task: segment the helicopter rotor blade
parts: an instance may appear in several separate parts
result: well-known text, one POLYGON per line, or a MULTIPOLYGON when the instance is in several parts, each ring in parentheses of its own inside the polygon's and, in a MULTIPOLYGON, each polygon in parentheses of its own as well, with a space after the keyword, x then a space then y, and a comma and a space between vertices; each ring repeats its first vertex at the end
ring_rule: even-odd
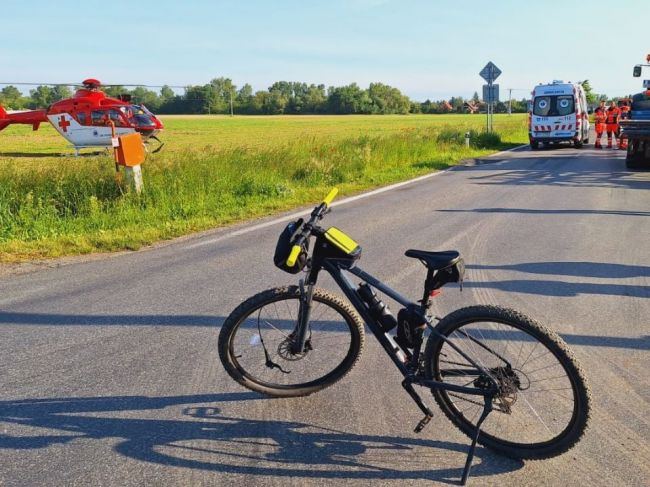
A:
MULTIPOLYGON (((115 83, 111 84, 107 83, 101 83, 99 87, 134 87, 157 88, 170 87, 168 88, 183 89, 193 85, 186 85, 182 86, 178 85, 158 85, 136 84, 123 84, 115 83)), ((0 85, 11 85, 18 86, 16 85, 29 86, 67 86, 84 87, 83 83, 41 83, 19 82, 0 82, 0 85)))
POLYGON ((38 83, 16 82, 0 82, 0 85, 9 85, 38 86, 82 86, 78 84, 80 83, 38 83))

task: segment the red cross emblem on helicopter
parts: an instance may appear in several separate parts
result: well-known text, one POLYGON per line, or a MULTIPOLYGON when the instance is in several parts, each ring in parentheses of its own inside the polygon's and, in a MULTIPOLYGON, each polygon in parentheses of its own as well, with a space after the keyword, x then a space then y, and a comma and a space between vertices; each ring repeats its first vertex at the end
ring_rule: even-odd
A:
POLYGON ((58 125, 62 128, 63 132, 67 132, 67 127, 71 125, 69 121, 66 120, 64 115, 61 115, 60 119, 59 120, 58 125))

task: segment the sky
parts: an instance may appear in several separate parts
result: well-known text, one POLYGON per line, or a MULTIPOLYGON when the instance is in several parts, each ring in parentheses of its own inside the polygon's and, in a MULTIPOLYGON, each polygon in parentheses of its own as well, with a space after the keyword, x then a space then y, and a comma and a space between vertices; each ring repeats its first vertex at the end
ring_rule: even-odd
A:
MULTIPOLYGON (((510 88, 514 99, 526 98, 535 84, 554 80, 577 81, 588 79, 594 91, 616 97, 641 91, 641 80, 632 76, 633 65, 643 63, 650 50, 650 14, 647 0, 588 1, 428 0, 238 0, 129 1, 115 0, 1 0, 0 5, 0 83, 77 83, 86 78, 96 78, 107 84, 202 85, 217 77, 229 77, 239 87, 248 82, 256 90, 267 89, 273 82, 281 80, 340 86, 355 82, 363 88, 376 81, 394 86, 416 101, 435 100, 457 96, 470 97, 486 83, 478 74, 490 60, 503 72, 496 81, 500 86, 500 99, 507 100, 510 88)), ((650 78, 650 66, 640 78, 650 78)))

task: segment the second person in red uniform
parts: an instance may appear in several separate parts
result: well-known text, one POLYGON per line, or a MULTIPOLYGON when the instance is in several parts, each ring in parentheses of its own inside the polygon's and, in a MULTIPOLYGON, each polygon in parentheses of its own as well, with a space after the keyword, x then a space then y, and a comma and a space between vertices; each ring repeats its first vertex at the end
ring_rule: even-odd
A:
MULTIPOLYGON (((607 148, 612 148, 612 138, 616 137, 618 129, 618 123, 620 115, 620 110, 617 105, 615 101, 612 101, 609 108, 607 109, 606 116, 607 145, 607 148)), ((617 143, 618 146, 618 140, 617 143)))

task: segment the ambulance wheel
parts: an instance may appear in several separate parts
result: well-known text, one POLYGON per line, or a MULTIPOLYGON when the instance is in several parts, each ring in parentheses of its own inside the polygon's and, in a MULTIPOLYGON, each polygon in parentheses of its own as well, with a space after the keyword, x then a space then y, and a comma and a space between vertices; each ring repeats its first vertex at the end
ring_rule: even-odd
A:
POLYGON ((532 150, 538 150, 540 145, 538 141, 531 141, 530 145, 532 150))
POLYGON ((582 148, 583 146, 583 142, 579 140, 575 140, 574 143, 575 148, 582 148))

